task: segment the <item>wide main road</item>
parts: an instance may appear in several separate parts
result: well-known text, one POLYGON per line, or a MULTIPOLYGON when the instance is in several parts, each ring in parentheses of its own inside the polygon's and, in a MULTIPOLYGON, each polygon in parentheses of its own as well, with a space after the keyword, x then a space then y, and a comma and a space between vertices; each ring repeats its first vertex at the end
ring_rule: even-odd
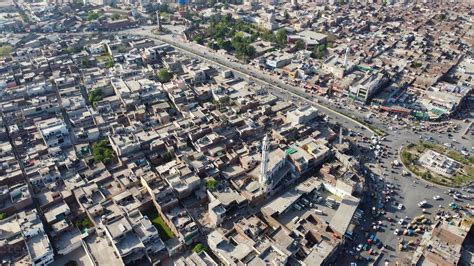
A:
POLYGON ((363 127, 373 132, 363 124, 353 119, 354 116, 361 120, 363 116, 353 113, 349 114, 347 110, 337 111, 330 107, 331 103, 321 96, 317 98, 313 95, 307 94, 301 89, 290 85, 283 82, 276 77, 265 73, 261 70, 249 65, 245 65, 234 61, 232 56, 219 54, 209 48, 190 42, 182 41, 178 34, 156 34, 151 31, 157 27, 155 26, 151 27, 145 27, 138 29, 126 30, 121 32, 133 35, 140 35, 159 40, 169 44, 190 55, 221 66, 232 71, 241 76, 245 76, 249 79, 262 84, 268 85, 272 90, 276 90, 280 94, 287 95, 303 102, 308 103, 316 107, 330 118, 340 123, 347 128, 363 127))

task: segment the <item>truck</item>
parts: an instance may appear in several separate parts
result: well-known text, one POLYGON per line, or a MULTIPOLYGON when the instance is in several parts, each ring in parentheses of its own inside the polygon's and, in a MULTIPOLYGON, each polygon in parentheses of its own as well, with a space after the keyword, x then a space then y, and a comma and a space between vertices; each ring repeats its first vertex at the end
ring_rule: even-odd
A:
POLYGON ((314 213, 321 215, 322 215, 325 213, 321 210, 317 209, 313 211, 316 212, 314 213))

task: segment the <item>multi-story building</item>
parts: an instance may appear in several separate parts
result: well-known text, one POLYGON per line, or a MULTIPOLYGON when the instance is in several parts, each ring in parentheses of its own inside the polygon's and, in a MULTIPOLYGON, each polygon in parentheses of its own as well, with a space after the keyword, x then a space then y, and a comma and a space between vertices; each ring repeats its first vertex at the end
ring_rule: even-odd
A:
POLYGON ((349 87, 349 93, 348 97, 353 99, 364 103, 371 99, 381 88, 386 85, 388 80, 384 73, 378 72, 380 73, 373 73, 366 76, 349 87))
POLYGON ((71 145, 68 128, 64 122, 58 118, 51 118, 49 119, 43 120, 37 123, 36 125, 40 132, 43 139, 45 143, 48 147, 54 147, 58 146, 62 147, 71 145))

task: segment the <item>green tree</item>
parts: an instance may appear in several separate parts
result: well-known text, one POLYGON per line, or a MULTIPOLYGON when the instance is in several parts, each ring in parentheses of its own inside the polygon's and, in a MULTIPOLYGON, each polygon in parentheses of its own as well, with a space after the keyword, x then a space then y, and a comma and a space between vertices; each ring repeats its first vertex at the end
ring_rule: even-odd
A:
POLYGON ((94 226, 94 224, 87 218, 85 218, 81 220, 76 220, 74 223, 74 225, 78 228, 90 228, 94 226))
POLYGON ((210 179, 206 181, 205 185, 208 190, 213 191, 215 190, 218 184, 218 181, 214 179, 210 179))
POLYGON ((260 37, 264 40, 267 41, 272 42, 276 42, 276 38, 274 34, 270 31, 268 30, 266 30, 262 32, 260 37))
POLYGON ((322 59, 324 56, 326 52, 326 46, 322 44, 319 45, 315 47, 314 48, 311 54, 311 57, 318 59, 322 59))
POLYGON ((226 51, 230 50, 230 47, 229 42, 221 38, 218 38, 216 41, 218 47, 221 49, 228 50, 226 51))
POLYGON ((423 179, 431 179, 432 177, 431 173, 427 171, 426 171, 421 175, 423 179))
POLYGON ((119 20, 121 16, 117 13, 114 13, 113 15, 112 13, 111 20, 116 21, 114 20, 119 20))
POLYGON ((13 47, 10 45, 0 45, 0 57, 4 57, 9 56, 12 51, 13 51, 13 47))
POLYGON ((109 59, 105 65, 106 68, 110 68, 114 67, 115 64, 113 58, 109 58, 109 59))
POLYGON ((90 61, 87 57, 83 57, 81 60, 81 65, 84 67, 89 67, 90 65, 90 61))
POLYGON ((108 139, 102 139, 92 145, 92 153, 95 163, 102 162, 106 164, 110 163, 115 158, 114 154, 112 150, 108 139))
POLYGON ((415 61, 412 63, 412 66, 415 68, 420 68, 422 65, 422 63, 415 61))
POLYGON ((72 46, 71 46, 66 49, 67 53, 72 54, 77 53, 78 51, 78 49, 76 47, 72 46))
POLYGON ((287 10, 286 11, 285 9, 284 14, 285 19, 289 19, 290 17, 290 16, 287 10))
POLYGON ((305 42, 303 40, 299 39, 298 39, 295 44, 296 48, 296 49, 301 50, 305 49, 305 42))
POLYGON ((99 19, 100 15, 99 13, 92 11, 91 10, 88 14, 87 19, 89 21, 91 21, 99 19))
POLYGON ((194 41, 199 44, 202 45, 204 44, 204 37, 201 35, 197 35, 194 37, 194 41))
POLYGON ((92 107, 96 107, 96 103, 104 98, 103 93, 103 91, 99 88, 95 88, 89 92, 88 97, 89 102, 94 106, 92 107))
POLYGON ((6 213, 0 213, 0 220, 2 220, 6 218, 7 217, 6 213))
POLYGON ((164 68, 163 68, 159 70, 157 76, 160 82, 167 82, 172 79, 172 74, 168 69, 164 68))
POLYGON ((402 153, 402 158, 405 163, 410 163, 412 160, 412 154, 410 152, 404 151, 402 153))
POLYGON ((206 247, 201 243, 199 243, 193 247, 192 252, 196 253, 200 253, 199 252, 207 250, 206 247))
POLYGON ((120 45, 117 47, 117 51, 120 53, 124 53, 128 50, 127 49, 124 45, 120 45))
POLYGON ((287 33, 285 29, 279 29, 275 34, 275 36, 276 42, 279 47, 285 47, 287 43, 287 33))

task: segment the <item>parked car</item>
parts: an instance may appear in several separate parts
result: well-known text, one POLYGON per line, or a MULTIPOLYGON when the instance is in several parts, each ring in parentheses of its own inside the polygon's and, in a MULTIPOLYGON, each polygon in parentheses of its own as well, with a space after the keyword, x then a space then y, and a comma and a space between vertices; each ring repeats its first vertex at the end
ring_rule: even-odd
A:
POLYGON ((424 207, 427 203, 427 201, 425 200, 421 201, 418 203, 419 208, 420 207, 424 207))

